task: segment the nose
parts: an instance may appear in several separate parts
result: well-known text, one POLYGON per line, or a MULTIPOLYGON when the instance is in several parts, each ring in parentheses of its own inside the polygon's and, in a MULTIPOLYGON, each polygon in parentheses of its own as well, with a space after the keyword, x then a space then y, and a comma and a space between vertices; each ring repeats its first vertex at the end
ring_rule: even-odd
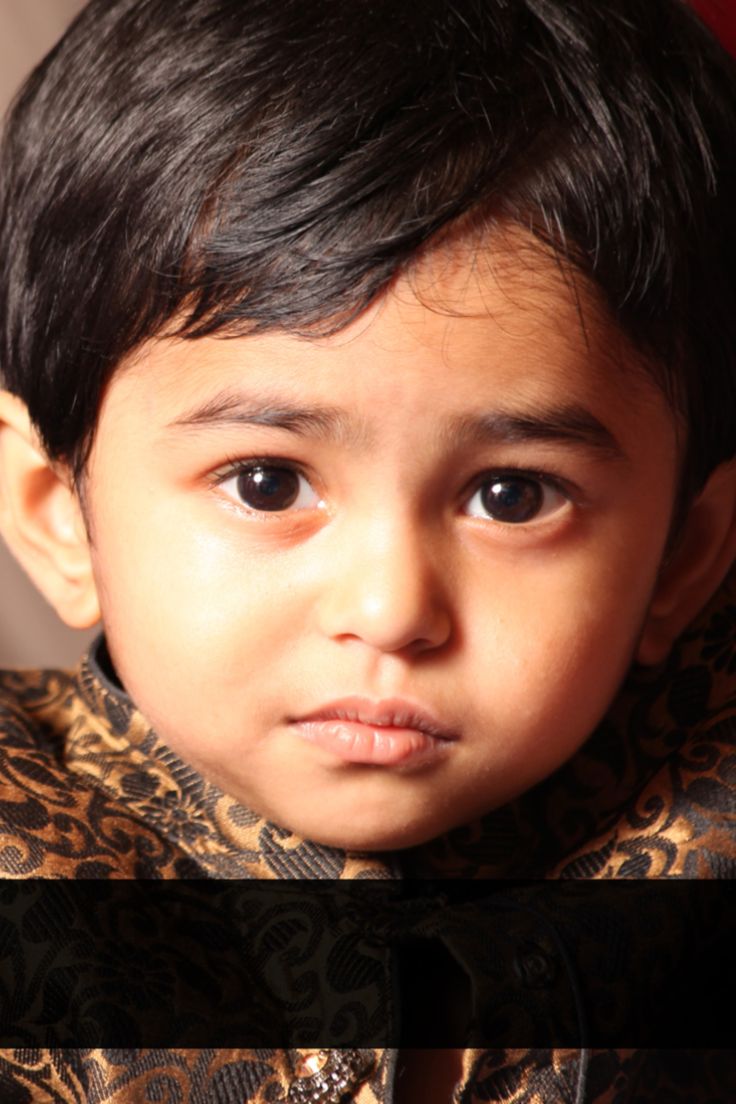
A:
POLYGON ((358 640, 380 652, 421 651, 442 647, 450 638, 453 622, 449 587, 437 544, 409 518, 375 518, 366 524, 351 526, 349 539, 346 525, 336 534, 327 565, 326 584, 322 595, 320 613, 322 631, 334 639, 358 640))

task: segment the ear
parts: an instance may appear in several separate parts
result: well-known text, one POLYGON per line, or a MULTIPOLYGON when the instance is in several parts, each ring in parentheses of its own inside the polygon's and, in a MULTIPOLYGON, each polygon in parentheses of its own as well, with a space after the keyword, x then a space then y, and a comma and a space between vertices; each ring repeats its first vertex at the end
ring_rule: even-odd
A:
POLYGON ((652 665, 662 662, 668 655, 676 639, 703 608, 718 588, 736 559, 736 460, 719 466, 711 475, 703 490, 690 507, 672 557, 665 561, 649 609, 636 657, 640 664, 652 665))
POLYGON ((41 592, 68 625, 75 628, 88 628, 99 620, 100 612, 92 570, 88 537, 78 496, 66 471, 49 461, 31 424, 25 404, 15 396, 0 390, 0 531, 14 555, 41 592))

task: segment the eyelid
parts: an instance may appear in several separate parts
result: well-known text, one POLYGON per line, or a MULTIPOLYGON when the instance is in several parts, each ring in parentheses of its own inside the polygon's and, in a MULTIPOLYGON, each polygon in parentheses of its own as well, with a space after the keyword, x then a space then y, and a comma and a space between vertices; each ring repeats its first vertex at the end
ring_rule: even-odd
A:
POLYGON ((548 468, 544 470, 535 468, 517 467, 504 465, 496 467, 489 467, 477 475, 470 481, 468 494, 472 493, 481 486, 492 480, 513 479, 525 479, 538 482, 555 490, 574 503, 582 499, 583 493, 581 487, 559 472, 553 471, 548 468))
POLYGON ((266 455, 253 455, 243 456, 234 455, 226 457, 222 464, 212 471, 210 477, 214 485, 223 482, 228 478, 255 467, 263 466, 284 468, 303 475, 309 480, 309 477, 300 463, 282 456, 266 455))

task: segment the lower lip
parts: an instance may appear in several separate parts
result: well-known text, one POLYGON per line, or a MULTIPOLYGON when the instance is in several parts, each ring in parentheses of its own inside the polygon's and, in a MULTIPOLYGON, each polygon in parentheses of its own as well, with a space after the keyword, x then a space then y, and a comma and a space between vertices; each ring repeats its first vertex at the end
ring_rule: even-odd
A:
POLYGON ((363 764, 382 766, 417 766, 434 761, 445 755, 452 741, 434 736, 416 729, 387 726, 373 726, 358 722, 333 720, 295 722, 295 727, 301 737, 346 763, 363 764))

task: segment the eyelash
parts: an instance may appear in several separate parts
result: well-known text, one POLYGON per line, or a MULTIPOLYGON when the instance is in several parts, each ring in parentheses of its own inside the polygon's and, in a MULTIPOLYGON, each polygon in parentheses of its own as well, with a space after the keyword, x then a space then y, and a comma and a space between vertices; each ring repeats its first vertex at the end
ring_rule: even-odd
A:
MULTIPOLYGON (((487 469, 478 475, 463 494, 463 502, 467 508, 479 492, 493 483, 516 480, 540 486, 543 498, 550 493, 557 494, 564 503, 578 502, 577 488, 566 479, 553 472, 516 468, 487 469)), ((288 471, 303 479, 312 487, 310 477, 298 464, 284 458, 272 456, 260 456, 246 459, 234 458, 227 460, 225 465, 213 473, 213 484, 221 488, 227 483, 259 468, 268 468, 288 471)), ((290 505, 279 510, 258 509, 240 501, 236 504, 251 516, 261 518, 293 512, 290 505)), ((513 527, 532 524, 540 519, 536 512, 528 521, 501 521, 489 516, 480 519, 513 527)))

